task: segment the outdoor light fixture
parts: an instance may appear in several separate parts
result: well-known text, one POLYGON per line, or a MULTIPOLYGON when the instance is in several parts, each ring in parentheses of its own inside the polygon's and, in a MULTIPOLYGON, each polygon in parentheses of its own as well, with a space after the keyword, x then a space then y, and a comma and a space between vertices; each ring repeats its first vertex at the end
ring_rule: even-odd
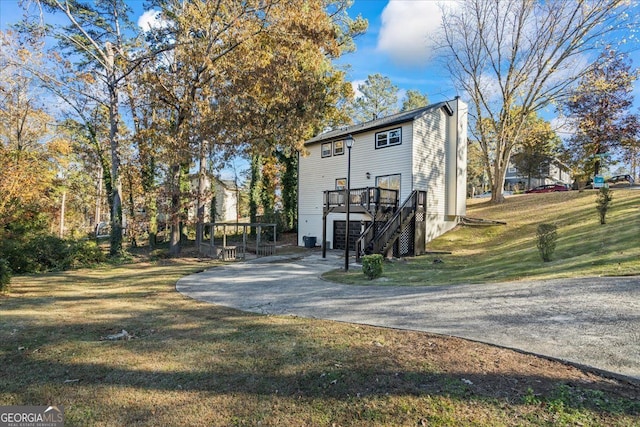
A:
POLYGON ((366 178, 369 179, 371 178, 371 176, 370 172, 366 172, 366 178))
POLYGON ((348 134, 344 141, 348 151, 347 179, 345 191, 346 216, 345 239, 345 272, 349 271, 349 231, 350 209, 351 200, 350 199, 350 193, 351 185, 350 181, 351 165, 351 149, 354 143, 354 139, 352 135, 348 134))

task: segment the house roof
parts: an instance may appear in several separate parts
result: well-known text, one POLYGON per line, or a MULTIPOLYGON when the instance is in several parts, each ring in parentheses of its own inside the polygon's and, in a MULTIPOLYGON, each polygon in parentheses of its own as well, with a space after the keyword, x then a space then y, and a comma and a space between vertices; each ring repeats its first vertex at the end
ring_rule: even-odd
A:
POLYGON ((230 190, 236 190, 237 188, 237 186, 234 180, 228 180, 218 179, 219 182, 226 188, 230 190))
POLYGON ((429 112, 436 110, 440 108, 445 108, 447 114, 452 115, 453 111, 448 101, 444 101, 413 110, 399 113, 382 118, 376 119, 366 122, 344 127, 326 132, 316 136, 305 142, 305 146, 326 141, 339 139, 350 134, 354 135, 356 134, 415 120, 429 112))

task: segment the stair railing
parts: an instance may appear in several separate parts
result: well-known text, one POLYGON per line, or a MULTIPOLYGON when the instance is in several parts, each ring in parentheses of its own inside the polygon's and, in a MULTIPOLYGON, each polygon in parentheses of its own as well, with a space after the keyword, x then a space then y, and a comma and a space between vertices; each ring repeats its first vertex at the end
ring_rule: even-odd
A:
POLYGON ((356 256, 358 259, 370 249, 370 253, 380 253, 397 240, 399 234, 406 222, 414 216, 417 206, 418 191, 414 190, 393 215, 376 234, 375 222, 370 225, 361 235, 356 242, 356 256))

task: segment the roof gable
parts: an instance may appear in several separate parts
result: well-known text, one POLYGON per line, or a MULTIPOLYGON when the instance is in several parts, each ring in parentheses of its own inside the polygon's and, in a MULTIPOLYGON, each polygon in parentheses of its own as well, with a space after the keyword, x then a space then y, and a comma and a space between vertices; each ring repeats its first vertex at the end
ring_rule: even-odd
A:
POLYGON ((354 135, 381 128, 403 123, 410 122, 440 108, 444 108, 448 115, 453 115, 453 110, 450 106, 448 101, 444 101, 413 110, 399 113, 382 118, 354 125, 344 127, 326 132, 316 136, 305 142, 305 146, 326 141, 339 139, 350 134, 354 135))

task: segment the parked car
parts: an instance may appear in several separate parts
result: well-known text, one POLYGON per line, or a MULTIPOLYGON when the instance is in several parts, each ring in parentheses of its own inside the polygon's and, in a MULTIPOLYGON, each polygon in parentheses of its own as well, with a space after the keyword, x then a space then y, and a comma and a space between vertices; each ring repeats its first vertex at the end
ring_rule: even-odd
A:
POLYGON ((629 183, 629 185, 633 185, 634 184, 634 180, 632 176, 628 174, 623 174, 625 175, 618 175, 614 176, 609 179, 608 180, 609 183, 614 183, 625 182, 625 181, 629 183))
POLYGON ((567 191, 569 190, 567 186, 562 184, 548 184, 546 185, 541 185, 530 189, 525 191, 525 193, 544 193, 562 191, 567 191))

